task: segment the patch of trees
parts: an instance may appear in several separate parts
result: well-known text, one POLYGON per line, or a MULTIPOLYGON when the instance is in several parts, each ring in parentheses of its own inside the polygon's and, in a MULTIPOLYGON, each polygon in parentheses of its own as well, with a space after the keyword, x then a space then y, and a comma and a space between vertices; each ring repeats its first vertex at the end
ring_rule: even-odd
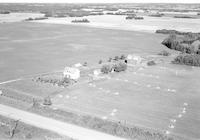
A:
POLYGON ((115 72, 119 72, 124 71, 127 69, 127 64, 125 63, 119 62, 121 63, 117 63, 112 66, 114 67, 112 67, 115 72))
POLYGON ((73 23, 88 23, 91 22, 87 19, 79 19, 81 20, 76 19, 71 21, 73 23))
POLYGON ((131 19, 139 20, 143 20, 144 18, 140 16, 138 16, 135 14, 128 14, 128 17, 127 15, 126 20, 133 20, 131 19))
POLYGON ((122 59, 122 61, 126 59, 126 57, 123 53, 121 56, 115 56, 114 58, 110 57, 109 56, 108 62, 116 61, 114 62, 118 61, 121 61, 122 59))
POLYGON ((73 84, 75 81, 66 77, 60 79, 56 78, 45 77, 41 76, 42 77, 38 77, 32 80, 36 81, 34 82, 48 83, 59 86, 63 86, 66 87, 73 84))
POLYGON ((200 64, 200 55, 194 54, 181 54, 177 56, 172 62, 172 63, 177 64, 187 65, 192 66, 198 66, 199 68, 200 64))
POLYGON ((1 11, 0 14, 10 14, 10 11, 1 11))
POLYGON ((41 17, 31 18, 31 17, 27 19, 24 20, 27 21, 40 20, 44 20, 49 18, 45 17, 41 17))
POLYGON ((186 15, 177 15, 173 17, 176 18, 182 18, 195 19, 197 17, 186 15))
POLYGON ((118 63, 110 64, 106 64, 102 66, 101 71, 102 73, 107 74, 113 71, 116 72, 121 72, 126 70, 127 68, 127 64, 124 62, 120 62, 118 63))
POLYGON ((151 17, 161 17, 165 15, 162 13, 158 13, 149 15, 151 17))
POLYGON ((189 34, 182 36, 178 36, 174 34, 171 34, 171 35, 162 41, 162 44, 166 46, 167 48, 179 51, 184 53, 193 54, 199 54, 200 50, 200 43, 199 38, 200 40, 199 34, 198 36, 194 34, 189 34))
POLYGON ((200 33, 184 32, 183 32, 175 30, 159 29, 161 30, 156 30, 156 33, 165 34, 169 34, 182 35, 191 35, 200 36, 200 33))
POLYGON ((169 56, 170 54, 168 51, 164 50, 159 53, 157 54, 160 55, 165 56, 169 56))
POLYGON ((151 60, 152 61, 148 61, 147 64, 149 66, 151 66, 156 65, 155 61, 151 60))

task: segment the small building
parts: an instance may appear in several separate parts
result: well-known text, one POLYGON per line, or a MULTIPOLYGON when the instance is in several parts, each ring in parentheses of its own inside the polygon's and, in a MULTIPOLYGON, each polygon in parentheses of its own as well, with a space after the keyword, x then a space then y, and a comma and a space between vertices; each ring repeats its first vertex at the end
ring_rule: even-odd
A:
POLYGON ((101 70, 99 69, 93 71, 94 76, 99 76, 101 74, 101 70))
POLYGON ((142 57, 141 57, 138 55, 133 55, 129 54, 127 57, 127 59, 128 63, 135 64, 135 65, 140 64, 141 64, 142 60, 143 60, 142 57))
POLYGON ((80 70, 77 68, 69 67, 65 67, 64 71, 63 72, 64 77, 66 77, 70 79, 77 80, 80 78, 80 70))
POLYGON ((76 63, 78 64, 74 64, 74 67, 78 67, 76 68, 81 67, 82 67, 82 64, 80 63, 76 63))

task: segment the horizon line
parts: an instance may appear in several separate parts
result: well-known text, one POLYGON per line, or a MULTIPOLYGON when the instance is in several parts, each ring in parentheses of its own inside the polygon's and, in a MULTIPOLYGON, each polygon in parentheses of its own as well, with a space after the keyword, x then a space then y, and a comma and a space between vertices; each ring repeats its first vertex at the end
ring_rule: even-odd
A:
POLYGON ((153 4, 151 3, 156 4, 200 4, 200 3, 182 3, 178 2, 180 3, 176 2, 178 3, 174 2, 176 3, 170 2, 161 2, 163 3, 157 2, 116 2, 118 3, 110 2, 97 2, 99 3, 91 2, 83 2, 85 3, 81 2, 73 2, 75 3, 71 2, 0 2, 0 4, 153 4))

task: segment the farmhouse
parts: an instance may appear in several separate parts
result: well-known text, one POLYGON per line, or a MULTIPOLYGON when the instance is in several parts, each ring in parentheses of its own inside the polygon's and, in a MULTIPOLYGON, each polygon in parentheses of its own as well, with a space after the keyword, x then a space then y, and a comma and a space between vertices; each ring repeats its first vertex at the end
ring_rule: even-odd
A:
POLYGON ((78 80, 80 77, 80 70, 77 68, 69 67, 65 67, 65 68, 63 72, 64 77, 71 78, 69 79, 78 80))

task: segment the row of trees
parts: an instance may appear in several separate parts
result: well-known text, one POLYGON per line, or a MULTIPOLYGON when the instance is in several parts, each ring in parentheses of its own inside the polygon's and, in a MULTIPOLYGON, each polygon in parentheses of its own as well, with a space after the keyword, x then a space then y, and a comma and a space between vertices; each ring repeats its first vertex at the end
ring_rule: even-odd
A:
MULTIPOLYGON (((109 62, 116 61, 114 62, 121 60, 125 60, 126 58, 127 57, 123 54, 120 56, 116 56, 113 58, 111 57, 106 61, 109 62)), ((103 62, 103 60, 99 60, 99 62, 97 63, 102 64, 103 62)))
POLYGON ((48 77, 44 77, 40 76, 42 77, 37 77, 36 79, 32 79, 37 82, 48 83, 49 83, 54 85, 63 86, 65 87, 70 85, 74 82, 72 80, 66 77, 65 77, 61 79, 52 78, 48 77))

